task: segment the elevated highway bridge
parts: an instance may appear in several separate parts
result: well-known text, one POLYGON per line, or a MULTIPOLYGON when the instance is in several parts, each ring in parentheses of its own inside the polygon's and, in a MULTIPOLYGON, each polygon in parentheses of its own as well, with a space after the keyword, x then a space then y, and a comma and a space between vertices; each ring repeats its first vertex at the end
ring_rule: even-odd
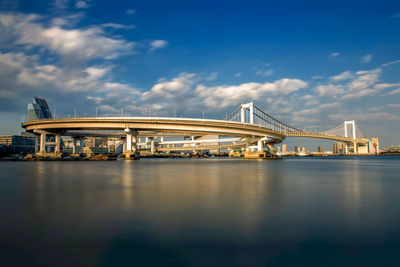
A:
POLYGON ((138 138, 146 138, 146 143, 153 154, 157 150, 182 150, 203 150, 212 148, 219 149, 247 148, 255 145, 258 151, 264 151, 265 147, 272 149, 273 145, 281 142, 287 137, 319 138, 343 142, 354 147, 368 142, 367 138, 356 138, 356 127, 354 121, 344 123, 344 135, 334 134, 327 132, 308 132, 295 128, 272 117, 251 103, 242 105, 223 120, 182 118, 144 117, 96 117, 44 119, 25 122, 21 124, 27 131, 37 134, 37 154, 46 154, 47 135, 55 135, 55 153, 60 153, 60 136, 72 136, 74 140, 74 152, 78 154, 76 141, 80 140, 80 153, 83 148, 83 138, 91 136, 119 137, 124 140, 124 154, 128 157, 135 155, 139 142, 138 138), (181 141, 177 148, 178 141, 168 144, 161 139, 164 137, 178 137, 191 138, 191 140, 181 141), (207 140, 203 136, 218 136, 217 140, 213 139, 207 140), (208 144, 198 145, 207 142, 208 144), (352 127, 349 131, 348 126, 352 127))

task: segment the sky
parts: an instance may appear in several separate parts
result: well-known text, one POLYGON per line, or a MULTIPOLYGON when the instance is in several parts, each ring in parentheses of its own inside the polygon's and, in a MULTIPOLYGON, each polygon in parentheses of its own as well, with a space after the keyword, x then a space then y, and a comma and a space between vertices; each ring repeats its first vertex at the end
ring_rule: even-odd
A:
POLYGON ((308 130, 324 130, 336 127, 346 120, 354 120, 367 137, 378 136, 382 147, 400 144, 400 1, 194 1, 174 0, 154 1, 56 0, 52 1, 0 0, 0 125, 0 134, 17 134, 21 132, 20 124, 26 113, 27 104, 36 96, 46 98, 52 111, 58 117, 79 116, 94 116, 97 110, 99 116, 170 116, 221 119, 241 104, 254 101, 255 105, 274 117, 297 128, 308 130))

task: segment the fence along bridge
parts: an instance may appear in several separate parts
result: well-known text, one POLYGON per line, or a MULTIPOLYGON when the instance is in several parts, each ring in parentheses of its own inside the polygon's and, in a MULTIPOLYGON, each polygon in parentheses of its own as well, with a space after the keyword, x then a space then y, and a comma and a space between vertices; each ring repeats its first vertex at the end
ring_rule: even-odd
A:
POLYGON ((152 154, 156 151, 173 151, 217 149, 242 148, 248 148, 256 145, 256 150, 262 152, 266 146, 269 150, 273 149, 273 145, 281 142, 287 137, 317 138, 340 141, 346 144, 346 154, 348 146, 352 146, 355 154, 358 146, 369 144, 369 140, 363 136, 354 121, 347 121, 343 124, 328 131, 318 132, 304 131, 291 126, 276 119, 266 113, 251 102, 240 106, 223 120, 178 118, 132 117, 98 117, 45 119, 25 122, 21 125, 28 131, 37 134, 36 142, 40 145, 36 151, 40 154, 46 153, 46 135, 55 135, 55 151, 60 153, 60 136, 70 136, 74 137, 73 147, 76 152, 76 141, 80 140, 80 152, 82 152, 84 137, 95 136, 119 136, 124 143, 124 154, 131 155, 141 148, 150 149, 152 154), (163 136, 184 137, 184 141, 164 141, 163 136), (211 135, 217 136, 214 138, 206 138, 211 135))

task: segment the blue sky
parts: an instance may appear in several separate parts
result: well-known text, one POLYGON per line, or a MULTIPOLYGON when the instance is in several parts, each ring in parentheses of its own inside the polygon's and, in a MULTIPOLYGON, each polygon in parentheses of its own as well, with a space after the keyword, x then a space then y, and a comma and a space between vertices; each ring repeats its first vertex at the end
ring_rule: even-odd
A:
POLYGON ((82 0, 28 1, 0 0, 0 134, 17 133, 21 131, 19 124, 26 111, 26 104, 35 96, 45 97, 58 116, 73 115, 75 107, 79 115, 94 115, 97 108, 100 115, 119 115, 122 108, 125 115, 148 115, 150 108, 153 116, 173 116, 175 109, 177 116, 202 117, 203 111, 208 118, 221 119, 238 105, 251 101, 268 113, 298 128, 313 129, 326 129, 335 127, 345 120, 354 120, 367 136, 379 136, 383 146, 400 144, 400 1, 291 1, 207 1, 122 1, 82 0))

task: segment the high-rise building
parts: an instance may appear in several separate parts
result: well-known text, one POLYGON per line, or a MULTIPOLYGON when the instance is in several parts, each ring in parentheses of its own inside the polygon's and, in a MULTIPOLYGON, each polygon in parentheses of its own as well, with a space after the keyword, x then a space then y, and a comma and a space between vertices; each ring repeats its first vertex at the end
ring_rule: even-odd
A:
POLYGON ((337 143, 339 142, 333 144, 333 154, 341 154, 345 153, 344 148, 344 144, 342 143, 337 143))
POLYGON ((282 147, 282 153, 286 153, 287 151, 287 144, 283 144, 282 147))
POLYGON ((28 104, 27 109, 27 121, 32 121, 36 120, 52 118, 52 115, 46 100, 44 98, 34 97, 33 102, 28 104))

